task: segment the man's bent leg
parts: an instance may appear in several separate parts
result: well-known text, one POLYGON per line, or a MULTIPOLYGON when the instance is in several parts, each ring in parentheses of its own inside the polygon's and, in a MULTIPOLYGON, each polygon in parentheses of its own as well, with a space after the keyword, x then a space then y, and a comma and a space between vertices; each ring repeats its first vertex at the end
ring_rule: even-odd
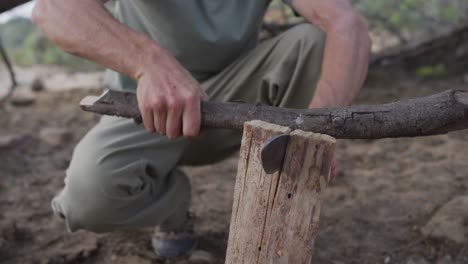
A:
POLYGON ((314 93, 316 85, 320 76, 325 40, 325 36, 322 31, 310 24, 302 24, 292 28, 276 37, 261 43, 257 48, 246 54, 219 74, 203 83, 211 100, 226 101, 241 101, 254 104, 258 103, 275 106, 295 108, 306 108, 314 93))
POLYGON ((103 117, 101 121, 85 136, 75 149, 72 160, 65 181, 65 187, 61 192, 52 202, 54 213, 66 219, 68 228, 72 231, 83 229, 96 232, 106 232, 118 229, 131 229, 158 225, 167 222, 176 225, 184 219, 178 216, 183 216, 188 209, 190 198, 190 186, 187 178, 176 166, 186 145, 186 140, 182 139, 171 141, 164 137, 149 133, 141 126, 135 125, 132 120, 128 120, 112 117, 103 117))

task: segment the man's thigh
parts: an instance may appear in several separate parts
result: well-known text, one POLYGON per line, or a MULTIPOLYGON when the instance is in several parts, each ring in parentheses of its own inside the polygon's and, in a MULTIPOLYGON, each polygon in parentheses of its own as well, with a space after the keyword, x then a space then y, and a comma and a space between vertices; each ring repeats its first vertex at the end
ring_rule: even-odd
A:
POLYGON ((236 101, 254 104, 259 103, 275 106, 297 108, 306 108, 312 97, 321 72, 325 40, 325 34, 318 28, 310 24, 300 24, 273 38, 260 43, 256 48, 248 52, 234 62, 221 72, 201 84, 212 101, 236 101))

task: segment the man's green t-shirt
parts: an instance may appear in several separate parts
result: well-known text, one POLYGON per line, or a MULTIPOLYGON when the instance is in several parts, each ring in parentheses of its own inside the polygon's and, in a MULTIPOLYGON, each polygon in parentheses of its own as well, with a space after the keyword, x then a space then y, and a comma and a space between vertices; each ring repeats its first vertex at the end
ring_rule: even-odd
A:
MULTIPOLYGON (((240 56, 256 46, 258 39, 258 35, 269 0, 119 0, 117 4, 117 19, 135 30, 148 36, 161 46, 169 51, 197 80, 202 81, 218 73, 240 56)), ((124 90, 132 90, 136 89, 136 83, 130 79, 113 71, 108 71, 106 78, 106 83, 111 89, 124 90)))

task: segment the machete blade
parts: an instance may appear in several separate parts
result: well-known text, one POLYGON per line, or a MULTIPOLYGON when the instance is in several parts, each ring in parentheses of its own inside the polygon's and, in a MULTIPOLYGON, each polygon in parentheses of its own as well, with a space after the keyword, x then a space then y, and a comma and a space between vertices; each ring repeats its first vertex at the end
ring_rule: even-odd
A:
POLYGON ((271 138, 266 142, 262 148, 261 153, 261 159, 263 168, 267 174, 272 174, 280 170, 282 166, 290 136, 289 134, 281 134, 271 138))

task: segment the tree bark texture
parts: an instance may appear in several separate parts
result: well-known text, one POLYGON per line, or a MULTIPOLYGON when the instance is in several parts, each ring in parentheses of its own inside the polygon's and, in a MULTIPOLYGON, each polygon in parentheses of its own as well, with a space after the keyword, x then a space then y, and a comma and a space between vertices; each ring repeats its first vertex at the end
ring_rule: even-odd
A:
POLYGON ((0 3, 0 13, 2 13, 6 11, 10 10, 20 5, 32 1, 30 0, 1 0, 0 3))
MULTIPOLYGON (((468 92, 449 90, 444 92, 430 96, 379 105, 366 105, 347 107, 315 109, 292 109, 267 106, 234 103, 202 102, 202 126, 210 128, 224 128, 241 130, 245 122, 253 120, 260 120, 296 129, 324 134, 343 139, 372 139, 437 135, 468 128, 468 92)), ((95 97, 87 97, 81 101, 81 106, 83 110, 109 115, 113 115, 130 118, 140 119, 137 100, 135 95, 131 93, 122 93, 110 91, 99 98, 95 97)))
POLYGON ((226 260, 226 264, 239 264, 288 263, 292 264, 311 263, 315 239, 318 229, 322 193, 328 184, 335 145, 335 140, 329 136, 296 130, 291 133, 282 169, 274 174, 266 174, 261 163, 260 152, 265 142, 272 137, 286 132, 289 128, 258 121, 250 121, 245 124, 234 194, 232 215, 226 260))

